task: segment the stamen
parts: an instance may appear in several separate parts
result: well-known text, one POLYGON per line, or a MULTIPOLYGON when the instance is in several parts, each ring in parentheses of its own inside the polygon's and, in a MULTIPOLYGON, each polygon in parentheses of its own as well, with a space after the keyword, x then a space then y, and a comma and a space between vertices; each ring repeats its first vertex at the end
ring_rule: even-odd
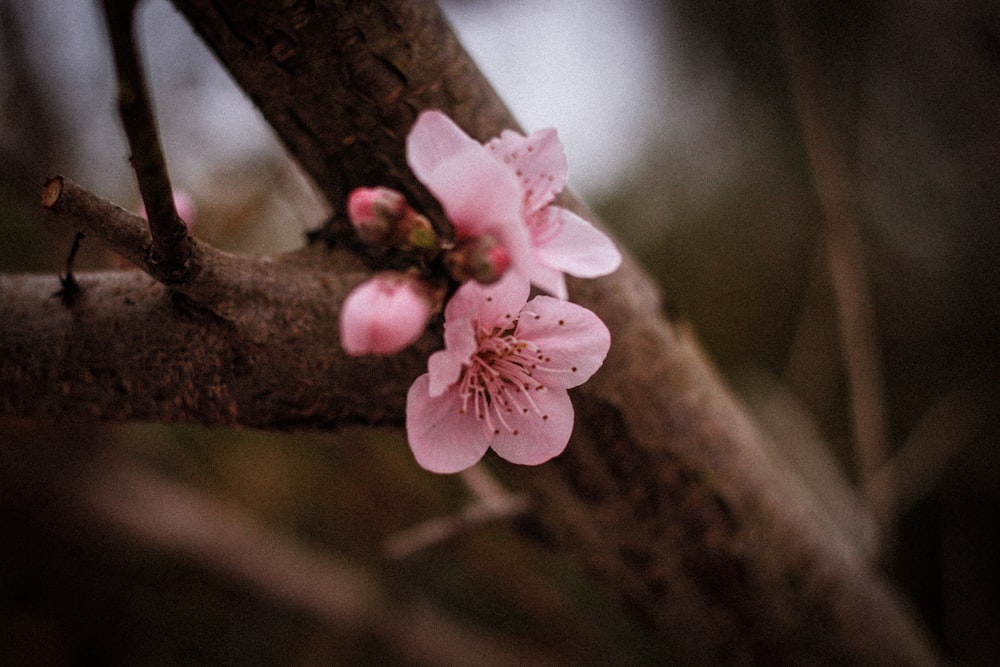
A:
MULTIPOLYGON (((507 315, 512 325, 508 328, 493 327, 490 331, 477 328, 478 348, 464 368, 459 388, 462 398, 461 414, 472 408, 485 430, 495 436, 504 430, 513 435, 519 434, 519 430, 513 426, 508 415, 520 414, 525 417, 533 413, 543 420, 548 419, 531 395, 531 390, 541 391, 546 387, 532 376, 538 361, 552 361, 545 357, 534 343, 516 338, 517 319, 507 315)), ((547 369, 564 373, 565 369, 547 369)), ((521 312, 537 318, 538 314, 521 312)))

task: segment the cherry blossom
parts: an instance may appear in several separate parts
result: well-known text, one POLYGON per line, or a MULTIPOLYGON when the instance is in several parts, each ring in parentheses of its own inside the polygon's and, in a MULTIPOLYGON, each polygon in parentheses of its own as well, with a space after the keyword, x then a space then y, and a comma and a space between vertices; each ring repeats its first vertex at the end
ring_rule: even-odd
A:
POLYGON ((445 349, 433 353, 428 361, 428 372, 415 380, 407 395, 406 426, 409 443, 419 465, 438 474, 458 472, 475 464, 489 448, 510 462, 534 466, 562 453, 572 432, 574 413, 567 390, 588 380, 602 364, 611 344, 609 331, 596 315, 581 306, 547 296, 538 296, 528 302, 529 285, 522 275, 510 273, 492 286, 467 281, 445 306, 445 349))
POLYGON ((393 226, 404 216, 407 205, 406 199, 403 194, 391 189, 382 187, 372 188, 361 187, 353 190, 348 196, 347 209, 348 216, 361 240, 367 243, 376 244, 384 243, 391 235, 393 226))
POLYGON ((522 219, 528 227, 535 261, 528 271, 532 284, 562 299, 567 298, 567 290, 563 273, 582 278, 594 278, 612 273, 620 265, 621 255, 611 240, 589 222, 568 210, 551 204, 566 185, 568 169, 564 151, 555 129, 547 128, 526 137, 508 129, 485 145, 495 158, 510 169, 518 179, 522 194, 522 219))
POLYGON ((533 259, 527 227, 519 223, 521 208, 521 189, 513 173, 497 162, 483 146, 472 139, 444 114, 436 111, 426 111, 419 116, 406 140, 406 159, 415 175, 439 202, 454 228, 457 247, 487 236, 504 248, 510 268, 527 276, 533 259))
POLYGON ((484 146, 468 136, 450 119, 440 111, 425 111, 418 118, 407 138, 407 160, 415 175, 438 200, 455 228, 458 242, 470 237, 493 236, 507 250, 512 269, 520 272, 538 287, 562 299, 568 297, 563 273, 586 278, 606 275, 619 267, 621 256, 611 240, 581 217, 551 203, 567 183, 567 162, 555 129, 542 130, 527 137, 508 130, 484 146))
POLYGON ((403 273, 383 272, 359 285, 345 298, 339 320, 341 345, 346 353, 353 356, 372 355, 390 355, 401 351, 417 340, 424 331, 435 307, 434 299, 429 289, 418 279, 403 273))

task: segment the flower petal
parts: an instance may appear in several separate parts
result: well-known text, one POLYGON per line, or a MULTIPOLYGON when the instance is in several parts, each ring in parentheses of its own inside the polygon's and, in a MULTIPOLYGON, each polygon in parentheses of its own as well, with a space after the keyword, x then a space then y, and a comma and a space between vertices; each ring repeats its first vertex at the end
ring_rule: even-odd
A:
POLYGON ((481 422, 476 419, 471 412, 461 414, 461 399, 457 391, 451 390, 437 397, 433 397, 428 393, 429 375, 425 374, 417 378, 408 391, 406 410, 406 428, 408 441, 415 458, 421 467, 436 473, 455 473, 472 466, 482 458, 489 446, 488 438, 481 422))
POLYGON ((517 335, 519 339, 529 341, 538 347, 539 353, 544 359, 533 371, 534 378, 547 386, 570 388, 585 382, 600 368, 610 348, 610 332, 597 315, 579 305, 546 296, 538 296, 526 305, 518 326, 517 335))
POLYGON ((517 316, 529 297, 530 287, 526 278, 517 272, 508 271, 501 280, 489 285, 483 285, 474 281, 468 281, 459 288, 448 303, 445 314, 446 322, 462 313, 470 313, 472 318, 477 322, 479 327, 488 331, 497 325, 505 329, 517 316))
POLYGON ((534 408, 525 404, 523 411, 505 415, 505 420, 513 431, 504 430, 494 437, 490 445, 499 456, 513 463, 525 465, 539 465, 560 454, 565 448, 572 432, 574 417, 572 404, 566 391, 558 388, 537 390, 530 393, 534 408))
POLYGON ((479 148, 480 144, 467 135, 444 113, 434 110, 421 112, 406 138, 406 159, 417 178, 423 182, 424 175, 434 170, 443 161, 471 147, 479 148))
POLYGON ((565 300, 569 297, 565 279, 562 271, 548 266, 540 261, 536 261, 530 268, 528 274, 532 284, 559 299, 565 300))
POLYGON ((510 130, 503 131, 499 137, 488 142, 487 146, 493 153, 495 158, 507 166, 515 174, 522 189, 525 216, 539 210, 553 201, 556 195, 563 190, 567 182, 568 167, 564 151, 555 129, 549 128, 532 133, 528 138, 510 130))
POLYGON ((464 347, 454 346, 434 352, 428 359, 428 368, 429 382, 428 391, 431 397, 441 396, 449 387, 457 382, 460 378, 463 365, 467 363, 475 349, 475 342, 473 337, 471 351, 464 347))
POLYGON ((433 168, 422 174, 415 172, 420 180, 441 204, 447 216, 454 226, 457 236, 480 236, 502 226, 515 226, 520 219, 520 190, 513 175, 489 156, 481 146, 474 144, 444 159, 433 168))
POLYGON ((621 262, 621 255, 612 240, 586 220, 561 207, 551 206, 538 214, 547 218, 535 222, 536 226, 546 231, 535 239, 535 255, 541 262, 550 267, 580 278, 592 278, 609 274, 616 270, 621 262))
POLYGON ((431 315, 431 305, 416 280, 405 275, 390 272, 379 274, 357 286, 345 299, 339 318, 340 338, 342 347, 347 354, 357 356, 370 354, 381 355, 391 355, 403 350, 417 340, 425 330, 431 315))

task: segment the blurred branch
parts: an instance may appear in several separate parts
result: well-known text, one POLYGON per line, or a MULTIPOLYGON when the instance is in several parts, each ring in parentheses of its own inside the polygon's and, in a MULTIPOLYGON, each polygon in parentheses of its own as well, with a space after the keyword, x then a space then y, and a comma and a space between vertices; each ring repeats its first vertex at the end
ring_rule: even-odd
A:
POLYGON ((784 60, 816 191, 822 211, 821 221, 824 244, 834 292, 841 349, 849 388, 851 413, 862 488, 867 489, 869 481, 881 467, 888 454, 888 435, 881 353, 878 346, 873 308, 864 265, 864 249, 856 210, 854 186, 828 114, 824 110, 826 99, 816 38, 804 16, 808 9, 790 0, 776 0, 775 5, 784 60))
POLYGON ((516 517, 525 513, 530 509, 530 500, 525 494, 511 494, 480 464, 460 473, 467 486, 476 498, 456 514, 431 519, 389 537, 385 543, 385 552, 389 558, 403 559, 419 551, 491 522, 516 517))
POLYGON ((894 455, 869 480, 868 494, 877 513, 875 518, 887 530, 899 516, 935 488, 954 458, 980 431, 985 424, 987 416, 982 409, 982 395, 966 387, 950 391, 929 408, 894 455))
POLYGON ((80 500, 85 509, 144 548, 152 548, 194 563, 248 586, 279 604, 307 612, 331 625, 338 632, 379 639, 406 662, 439 666, 491 665, 498 667, 517 664, 546 665, 554 662, 538 648, 515 644, 468 628, 425 601, 401 602, 392 596, 373 573, 342 563, 333 555, 305 545, 266 526, 251 515, 199 491, 123 462, 103 466, 104 471, 81 484, 80 500))
POLYGON ((138 0, 103 0, 102 4, 111 41, 118 80, 118 109, 131 152, 131 162, 134 168, 148 219, 151 238, 148 257, 145 263, 153 276, 164 282, 178 282, 187 279, 190 270, 191 252, 186 225, 178 216, 150 98, 135 42, 134 17, 138 0))

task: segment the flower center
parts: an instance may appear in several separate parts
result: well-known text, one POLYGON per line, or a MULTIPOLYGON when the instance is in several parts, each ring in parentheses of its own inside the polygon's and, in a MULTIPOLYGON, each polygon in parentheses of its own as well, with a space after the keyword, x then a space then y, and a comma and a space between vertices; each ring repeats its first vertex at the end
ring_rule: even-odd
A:
POLYGON ((548 419, 530 394, 535 391, 546 391, 545 386, 532 376, 538 365, 549 360, 536 345, 517 337, 518 320, 514 319, 506 329, 496 327, 489 331, 477 328, 478 349, 471 357, 459 382, 459 391, 462 398, 461 413, 472 410, 476 417, 483 422, 484 428, 490 435, 499 435, 502 429, 513 435, 519 435, 519 430, 512 420, 515 415, 534 415, 543 420, 548 419))

